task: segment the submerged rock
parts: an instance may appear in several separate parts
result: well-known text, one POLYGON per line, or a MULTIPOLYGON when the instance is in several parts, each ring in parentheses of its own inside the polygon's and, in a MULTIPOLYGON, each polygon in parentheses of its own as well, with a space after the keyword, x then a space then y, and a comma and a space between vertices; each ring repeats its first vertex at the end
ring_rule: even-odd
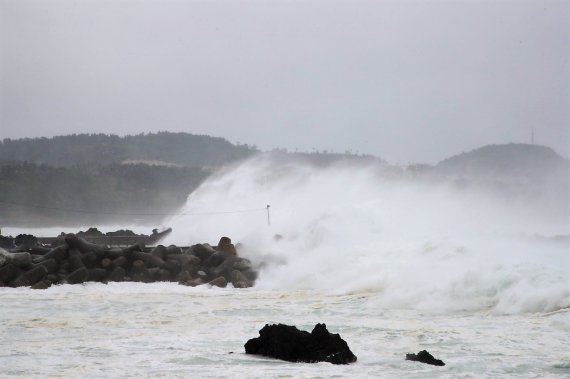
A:
POLYGON ((311 333, 297 329, 295 326, 290 326, 282 324, 275 324, 271 325, 266 325, 259 331, 260 337, 250 339, 244 346, 247 354, 253 354, 271 357, 292 362, 304 362, 308 363, 325 362, 329 362, 335 364, 346 364, 355 362, 357 358, 350 350, 346 342, 337 334, 331 334, 326 328, 326 324, 317 324, 311 333))
POLYGON ((439 360, 433 357, 430 353, 425 350, 421 350, 418 354, 406 354, 406 360, 415 361, 437 366, 445 366, 445 363, 441 360, 439 360))

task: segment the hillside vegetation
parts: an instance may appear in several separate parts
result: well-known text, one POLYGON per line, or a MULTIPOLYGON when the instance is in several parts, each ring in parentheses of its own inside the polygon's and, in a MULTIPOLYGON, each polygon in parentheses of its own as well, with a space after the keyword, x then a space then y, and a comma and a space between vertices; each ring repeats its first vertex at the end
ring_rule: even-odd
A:
MULTIPOLYGON (((49 138, 4 139, 0 144, 0 226, 26 226, 122 223, 160 224, 165 215, 175 213, 183 206, 188 195, 195 189, 215 170, 227 164, 249 157, 258 152, 257 148, 246 145, 235 145, 222 138, 179 133, 161 132, 121 137, 115 135, 95 134, 68 135, 49 138)), ((342 159, 349 159, 370 162, 383 162, 379 159, 370 156, 321 152, 291 154, 284 150, 276 150, 271 153, 289 160, 292 156, 315 165, 326 165, 342 159)))
POLYGON ((165 214, 175 212, 183 205, 187 197, 216 167, 253 155, 257 150, 246 145, 234 145, 224 139, 180 133, 162 133, 120 137, 115 135, 87 134, 15 140, 5 139, 0 143, 0 225, 25 226, 116 223, 139 223, 158 224, 165 214))
POLYGON ((489 145, 448 158, 436 165, 436 171, 442 174, 461 176, 472 178, 496 177, 509 178, 521 178, 538 179, 558 171, 568 169, 569 161, 559 155, 550 147, 526 144, 506 144, 504 145, 489 145))
POLYGON ((163 218, 165 213, 175 212, 185 201, 189 193, 199 185, 210 173, 206 170, 196 167, 167 167, 138 164, 134 165, 88 165, 68 167, 56 167, 27 162, 11 162, 0 165, 0 224, 5 225, 28 225, 32 226, 50 225, 120 223, 126 222, 130 224, 156 224, 163 218))
POLYGON ((116 135, 94 134, 78 134, 48 138, 28 138, 15 140, 5 139, 0 143, 0 161, 28 161, 47 165, 68 167, 78 165, 96 163, 101 165, 118 164, 128 160, 137 161, 152 161, 165 162, 181 166, 216 167, 240 159, 248 157, 257 151, 254 147, 250 147, 246 145, 234 145, 222 138, 182 133, 161 132, 121 137, 116 135))
MULTIPOLYGON (((211 173, 224 165, 249 157, 258 152, 256 148, 245 145, 234 145, 224 139, 180 133, 160 133, 121 137, 113 135, 93 134, 14 140, 5 139, 0 144, 0 226, 91 225, 110 223, 146 224, 159 225, 166 214, 176 213, 185 202, 188 195, 202 183, 211 173)), ((270 155, 275 159, 295 160, 317 166, 326 166, 336 162, 348 162, 383 168, 379 172, 392 177, 410 176, 414 179, 455 182, 459 188, 472 187, 488 189, 508 199, 521 195, 530 201, 543 203, 562 212, 570 212, 570 203, 566 201, 570 192, 570 162, 548 147, 522 144, 487 146, 451 157, 434 166, 424 165, 409 166, 407 170, 387 165, 385 161, 373 156, 323 152, 303 153, 290 153, 285 150, 274 150, 270 155)))
POLYGON ((452 180, 460 188, 473 188, 482 190, 499 197, 506 203, 519 203, 535 209, 540 209, 542 213, 558 219, 567 221, 570 216, 570 161, 556 153, 550 147, 526 144, 487 145, 486 146, 448 158, 435 166, 431 172, 432 179, 439 180, 452 180))

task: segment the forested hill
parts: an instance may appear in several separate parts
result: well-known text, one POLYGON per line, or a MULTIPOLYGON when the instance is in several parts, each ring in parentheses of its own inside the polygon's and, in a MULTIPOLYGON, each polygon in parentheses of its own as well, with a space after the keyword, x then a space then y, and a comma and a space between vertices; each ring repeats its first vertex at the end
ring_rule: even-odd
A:
POLYGON ((231 162, 251 156, 258 150, 246 145, 235 145, 222 138, 180 133, 161 132, 154 134, 143 134, 122 137, 102 134, 85 134, 16 140, 4 139, 0 144, 0 225, 46 226, 76 224, 93 225, 107 223, 147 223, 158 225, 165 214, 175 212, 185 203, 186 197, 206 179, 212 170, 231 162))
POLYGON ((5 139, 0 142, 0 161, 26 161, 55 166, 67 166, 89 164, 95 162, 102 165, 122 163, 126 161, 157 161, 181 166, 216 167, 235 160, 248 157, 254 153, 256 149, 247 145, 235 145, 222 138, 183 133, 160 132, 120 137, 116 135, 96 134, 78 134, 48 138, 28 138, 15 140, 5 139))
POLYGON ((0 164, 0 226, 32 226, 95 225, 109 223, 123 223, 132 224, 141 223, 158 226, 164 214, 176 212, 185 202, 188 194, 205 180, 210 173, 198 167, 170 167, 139 164, 117 165, 91 165, 67 167, 56 167, 27 162, 14 162, 0 164))
MULTIPOLYGON (((258 152, 256 148, 245 145, 235 145, 222 138, 194 135, 183 133, 160 132, 155 134, 143 134, 123 137, 101 134, 85 134, 54 137, 13 140, 5 139, 0 144, 0 226, 13 226, 96 225, 112 223, 143 223, 159 225, 166 214, 175 213, 185 202, 188 195, 195 189, 214 171, 225 164, 246 158, 258 152)), ((316 165, 323 165, 347 159, 369 161, 377 161, 373 157, 322 152, 290 154, 285 151, 277 150, 272 153, 287 159, 301 159, 316 165)))
POLYGON ((523 178, 539 180, 556 172, 567 171, 570 167, 570 161, 562 157, 549 147, 529 144, 513 144, 489 145, 445 159, 435 166, 436 171, 441 174, 460 176, 471 178, 488 178, 492 177, 513 178, 523 178))
POLYGON ((478 188, 498 196, 510 204, 518 203, 539 211, 536 215, 540 214, 567 221, 570 214, 570 203, 567 198, 570 191, 570 161, 556 153, 550 147, 526 144, 503 144, 486 146, 448 158, 435 166, 431 173, 436 180, 454 180, 457 185, 462 188, 478 188))
MULTIPOLYGON (((74 224, 93 225, 108 223, 145 223, 159 225, 165 214, 176 212, 185 202, 188 195, 204 181, 217 167, 253 155, 257 150, 246 145, 235 145, 222 138, 176 133, 163 132, 122 137, 113 135, 87 134, 56 137, 13 140, 6 139, 0 143, 0 226, 46 226, 74 224)), ((570 211, 567 199, 570 188, 570 162, 548 147, 520 144, 487 146, 451 157, 434 166, 420 165, 406 171, 388 165, 378 157, 328 153, 289 153, 283 149, 271 152, 273 159, 297 160, 321 166, 348 161, 384 168, 384 173, 397 177, 410 174, 436 181, 453 181, 463 188, 467 186, 489 188, 507 198, 522 194, 534 202, 540 202, 563 213, 570 211)))

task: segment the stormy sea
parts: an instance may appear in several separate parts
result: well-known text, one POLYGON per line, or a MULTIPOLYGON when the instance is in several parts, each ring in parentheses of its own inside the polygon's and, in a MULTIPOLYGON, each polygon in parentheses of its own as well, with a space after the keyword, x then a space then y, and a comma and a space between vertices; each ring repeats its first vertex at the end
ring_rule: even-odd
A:
POLYGON ((570 376, 570 224, 567 212, 535 189, 520 196, 512 185, 507 190, 397 172, 385 166, 345 163, 323 166, 256 158, 219 172, 190 194, 184 208, 163 223, 174 230, 162 243, 183 246, 205 242, 214 243, 224 234, 237 244, 238 254, 248 258, 260 269, 256 285, 248 289, 188 287, 172 283, 120 283, 53 286, 44 291, 25 288, 0 288, 0 373, 3 378, 139 378, 143 377, 348 378, 492 378, 503 377, 541 378, 570 376), (339 333, 359 360, 347 365, 292 363, 245 354, 243 345, 266 324, 285 323, 309 331, 318 323, 325 323, 331 333, 339 333), (427 350, 447 365, 440 367, 405 360, 406 354, 427 350))

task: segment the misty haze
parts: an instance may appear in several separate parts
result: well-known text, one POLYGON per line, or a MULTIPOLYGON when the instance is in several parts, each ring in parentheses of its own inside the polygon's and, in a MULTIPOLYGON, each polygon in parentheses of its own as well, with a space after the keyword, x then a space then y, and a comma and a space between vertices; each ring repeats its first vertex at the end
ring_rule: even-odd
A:
POLYGON ((0 362, 1 377, 384 377, 563 377, 570 374, 570 192, 570 4, 563 1, 296 1, 0 0, 0 294, 4 332, 0 362), (356 357, 340 362, 341 354, 319 347, 322 358, 285 358, 278 351, 293 346, 292 337, 274 341, 268 358, 250 350, 264 325, 287 324, 310 332, 319 323, 342 336, 356 357), (422 349, 445 361, 445 366, 430 366, 407 359, 422 349))

